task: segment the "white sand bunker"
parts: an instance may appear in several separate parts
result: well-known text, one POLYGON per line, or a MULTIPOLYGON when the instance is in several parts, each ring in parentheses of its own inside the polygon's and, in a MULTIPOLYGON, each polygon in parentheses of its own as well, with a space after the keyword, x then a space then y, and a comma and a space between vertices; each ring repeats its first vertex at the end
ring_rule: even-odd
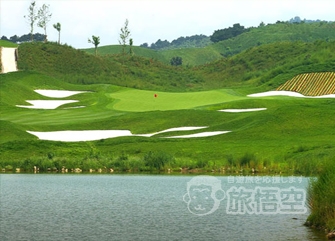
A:
POLYGON ((70 142, 91 141, 112 138, 126 136, 132 136, 132 133, 128 130, 87 130, 83 131, 64 131, 44 132, 40 132, 26 131, 29 133, 36 136, 41 140, 57 141, 70 142))
POLYGON ((79 101, 77 100, 27 100, 25 101, 31 104, 31 106, 19 105, 15 105, 18 107, 34 109, 55 109, 62 105, 70 103, 74 103, 79 101))
POLYGON ((87 91, 77 91, 59 90, 52 90, 38 89, 34 91, 41 95, 48 97, 57 98, 63 98, 67 97, 81 93, 89 92, 87 91))
POLYGON ((215 131, 211 132, 204 132, 198 133, 187 135, 174 136, 168 137, 164 137, 167 138, 192 138, 205 137, 214 136, 227 133, 232 132, 230 131, 215 131))
MULTIPOLYGON (((69 142, 92 141, 111 138, 130 136, 150 137, 156 134, 157 133, 148 134, 133 134, 128 130, 84 130, 80 131, 62 131, 44 132, 26 131, 29 133, 36 136, 41 140, 58 141, 69 142)), ((207 137, 227 133, 231 131, 215 131, 213 132, 203 132, 194 134, 166 137, 163 138, 188 138, 203 137, 207 137)), ((175 131, 185 131, 201 129, 207 127, 179 127, 175 128, 170 128, 156 133, 170 132, 175 131)))
POLYGON ((266 91, 268 92, 264 92, 252 94, 248 95, 248 97, 258 97, 275 96, 283 96, 300 97, 305 97, 305 96, 299 93, 290 91, 266 91))
POLYGON ((252 94, 248 95, 248 97, 258 97, 275 96, 286 96, 295 97, 312 98, 335 98, 335 94, 331 94, 319 96, 305 96, 299 93, 290 91, 267 91, 269 92, 264 92, 252 94))
POLYGON ((249 108, 247 109, 228 109, 218 110, 221 112, 228 112, 232 113, 245 112, 249 112, 260 111, 268 109, 266 108, 249 108))
POLYGON ((204 127, 181 127, 171 128, 161 131, 149 134, 137 134, 136 136, 150 137, 155 135, 168 132, 181 131, 188 131, 201 129, 205 128, 209 128, 206 126, 202 126, 204 127))

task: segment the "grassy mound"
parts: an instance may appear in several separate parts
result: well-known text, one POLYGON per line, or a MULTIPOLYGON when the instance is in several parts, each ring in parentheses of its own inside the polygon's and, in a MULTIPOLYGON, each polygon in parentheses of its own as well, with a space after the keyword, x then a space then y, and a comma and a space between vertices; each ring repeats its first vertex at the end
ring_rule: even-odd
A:
POLYGON ((132 56, 119 54, 117 55, 95 56, 68 46, 51 43, 27 43, 20 45, 19 49, 20 57, 18 61, 18 68, 22 70, 37 71, 68 82, 78 84, 86 84, 103 83, 135 88, 142 89, 148 89, 177 91, 184 90, 190 87, 198 88, 201 87, 202 77, 198 75, 189 69, 177 68, 152 59, 136 56, 132 56))
POLYGON ((304 95, 309 96, 315 96, 326 95, 335 93, 335 72, 325 72, 323 73, 313 73, 303 74, 296 76, 282 85, 277 88, 277 90, 285 90, 298 92, 304 95))

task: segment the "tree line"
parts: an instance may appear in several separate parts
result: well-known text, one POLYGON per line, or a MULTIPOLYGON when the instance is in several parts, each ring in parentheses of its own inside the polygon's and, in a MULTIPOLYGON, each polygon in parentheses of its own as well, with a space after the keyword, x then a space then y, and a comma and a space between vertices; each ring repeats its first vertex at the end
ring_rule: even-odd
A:
MULTIPOLYGON (((9 37, 3 36, 2 35, 1 40, 4 40, 9 41, 15 43, 20 43, 27 42, 31 41, 31 34, 29 33, 30 34, 25 34, 21 36, 14 35, 8 38, 9 37)), ((45 35, 44 34, 36 33, 32 36, 35 41, 40 41, 40 42, 44 41, 45 37, 45 35)))
POLYGON ((151 49, 158 50, 167 49, 186 48, 199 47, 203 47, 207 46, 210 42, 210 40, 208 36, 204 35, 192 35, 194 36, 180 37, 170 42, 166 40, 161 41, 163 40, 160 39, 150 45, 150 47, 148 43, 144 43, 139 46, 142 47, 149 48, 151 49))

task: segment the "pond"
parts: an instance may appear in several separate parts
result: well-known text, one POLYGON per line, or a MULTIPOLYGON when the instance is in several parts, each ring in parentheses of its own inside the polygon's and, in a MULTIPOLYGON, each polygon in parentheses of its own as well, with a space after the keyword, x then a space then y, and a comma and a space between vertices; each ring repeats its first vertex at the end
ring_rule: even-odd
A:
POLYGON ((152 175, 77 174, 0 174, 0 240, 140 240, 326 240, 324 234, 303 226, 309 213, 305 201, 305 190, 308 184, 308 178, 298 177, 274 177, 184 176, 152 175))

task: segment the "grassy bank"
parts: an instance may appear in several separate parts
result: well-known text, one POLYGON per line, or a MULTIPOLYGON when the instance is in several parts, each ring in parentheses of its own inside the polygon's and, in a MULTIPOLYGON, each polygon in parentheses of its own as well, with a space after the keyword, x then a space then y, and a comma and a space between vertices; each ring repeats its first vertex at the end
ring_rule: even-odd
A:
POLYGON ((334 159, 325 164, 323 170, 318 176, 318 178, 310 182, 308 192, 308 201, 311 212, 306 223, 309 226, 324 230, 327 229, 329 239, 335 239, 334 231, 335 233, 335 191, 333 187, 335 186, 335 164, 334 159))

